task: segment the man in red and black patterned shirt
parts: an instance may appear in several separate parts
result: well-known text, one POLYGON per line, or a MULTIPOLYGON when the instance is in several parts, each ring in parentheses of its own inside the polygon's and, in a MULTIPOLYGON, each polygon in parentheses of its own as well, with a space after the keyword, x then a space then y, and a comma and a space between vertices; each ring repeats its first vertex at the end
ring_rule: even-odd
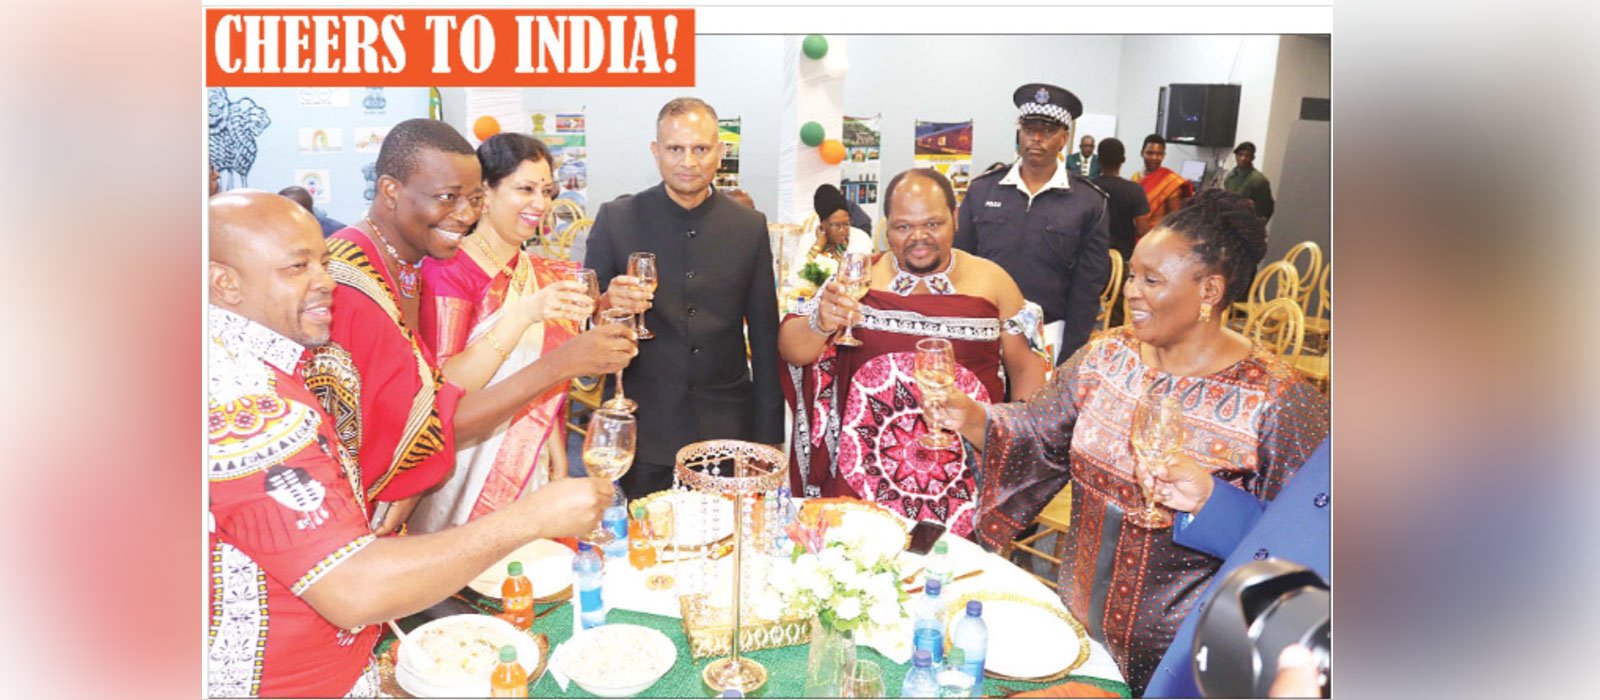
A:
POLYGON ((325 266, 329 255, 315 220, 290 200, 265 192, 235 191, 210 199, 208 434, 210 616, 208 629, 207 688, 209 696, 375 696, 378 689, 372 654, 379 623, 423 609, 447 597, 520 544, 542 537, 576 536, 594 527, 613 492, 609 482, 596 479, 562 480, 464 526, 423 536, 375 539, 359 497, 360 473, 301 376, 308 349, 328 343, 333 284, 325 266))

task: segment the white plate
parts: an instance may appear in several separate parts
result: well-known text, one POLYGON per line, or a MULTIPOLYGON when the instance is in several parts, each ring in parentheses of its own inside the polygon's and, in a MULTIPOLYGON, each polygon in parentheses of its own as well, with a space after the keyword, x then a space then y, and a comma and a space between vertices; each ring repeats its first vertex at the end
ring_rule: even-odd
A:
MULTIPOLYGON (((504 620, 484 615, 466 614, 440 618, 420 626, 408 634, 408 642, 400 645, 395 666, 396 681, 408 692, 417 697, 486 697, 490 690, 490 677, 498 661, 497 655, 490 660, 465 670, 445 669, 425 665, 411 645, 416 644, 431 652, 458 639, 487 639, 495 649, 506 643, 514 644, 518 651, 518 663, 527 671, 538 668, 540 659, 539 649, 533 639, 504 620)), ((448 663, 450 659, 441 659, 436 656, 434 661, 448 663)))
POLYGON ((540 539, 525 544, 482 572, 468 584, 471 589, 481 594, 499 600, 502 594, 502 586, 507 576, 507 567, 511 561, 521 561, 525 574, 531 580, 534 598, 545 598, 571 587, 573 551, 558 542, 540 539))
POLYGON ((987 627, 988 637, 985 670, 1018 679, 1046 678, 1060 673, 1076 663, 1086 648, 1087 640, 1080 636, 1068 617, 1068 613, 1058 605, 1014 594, 979 593, 956 599, 948 604, 945 611, 947 639, 952 639, 956 622, 965 614, 966 601, 974 599, 983 601, 982 617, 987 627))
POLYGON ((670 670, 677 660, 677 647, 667 636, 655 629, 631 624, 607 624, 580 632, 564 645, 556 660, 563 674, 592 694, 603 697, 629 697, 649 688, 670 670))

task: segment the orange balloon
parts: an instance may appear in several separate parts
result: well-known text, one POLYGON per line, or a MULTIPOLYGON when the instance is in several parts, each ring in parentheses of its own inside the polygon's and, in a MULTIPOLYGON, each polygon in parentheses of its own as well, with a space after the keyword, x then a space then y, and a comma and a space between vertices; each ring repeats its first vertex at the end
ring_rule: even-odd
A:
POLYGON ((484 141, 500 132, 501 128, 500 124, 495 117, 489 115, 485 115, 480 117, 475 121, 473 129, 474 134, 480 141, 484 141))
POLYGON ((846 155, 845 147, 843 146, 842 142, 836 139, 827 139, 819 147, 819 154, 823 161, 829 164, 837 164, 843 161, 846 155))

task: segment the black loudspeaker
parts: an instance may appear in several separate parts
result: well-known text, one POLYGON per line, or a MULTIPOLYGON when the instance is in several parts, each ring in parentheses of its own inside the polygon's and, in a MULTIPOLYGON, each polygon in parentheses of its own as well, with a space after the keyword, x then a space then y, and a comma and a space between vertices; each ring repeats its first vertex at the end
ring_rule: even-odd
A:
POLYGON ((1174 84, 1160 89, 1157 119, 1157 132, 1169 142, 1201 146, 1233 147, 1236 130, 1241 87, 1237 85, 1211 84, 1174 84))

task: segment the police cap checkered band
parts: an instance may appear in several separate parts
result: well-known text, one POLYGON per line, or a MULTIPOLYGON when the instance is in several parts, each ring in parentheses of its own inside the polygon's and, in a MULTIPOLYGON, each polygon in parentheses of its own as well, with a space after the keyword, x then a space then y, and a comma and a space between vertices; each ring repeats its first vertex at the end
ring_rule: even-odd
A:
POLYGON ((1029 102, 1022 104, 1019 108, 1019 118, 1046 118, 1057 122, 1065 126, 1070 126, 1072 115, 1063 107, 1050 103, 1041 104, 1029 102))

